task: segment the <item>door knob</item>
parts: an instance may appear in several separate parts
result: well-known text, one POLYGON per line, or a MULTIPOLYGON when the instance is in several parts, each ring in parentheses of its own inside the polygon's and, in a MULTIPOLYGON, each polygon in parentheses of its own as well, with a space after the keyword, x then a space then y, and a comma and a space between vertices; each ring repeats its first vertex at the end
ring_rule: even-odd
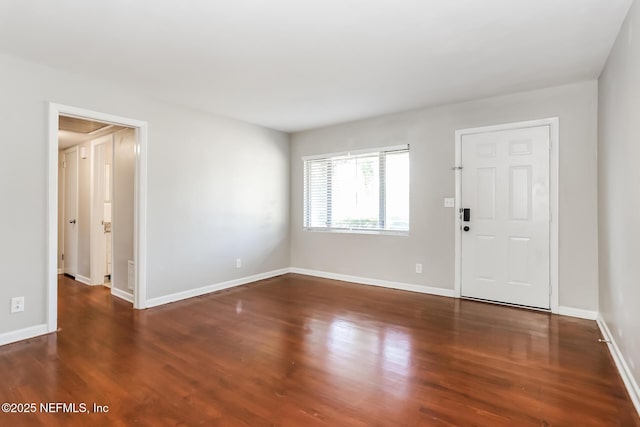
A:
POLYGON ((470 227, 468 226, 464 226, 463 229, 466 233, 467 232, 470 230, 470 227))
POLYGON ((69 220, 69 223, 72 224, 76 224, 76 220, 74 218, 73 220, 69 220))

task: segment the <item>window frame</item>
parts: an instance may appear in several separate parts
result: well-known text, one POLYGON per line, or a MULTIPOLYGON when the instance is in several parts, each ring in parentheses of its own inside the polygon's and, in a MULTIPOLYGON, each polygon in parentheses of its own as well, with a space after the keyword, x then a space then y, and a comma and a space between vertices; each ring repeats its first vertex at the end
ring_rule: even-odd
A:
MULTIPOLYGON (((326 160, 330 170, 331 164, 330 159, 341 157, 354 157, 369 154, 373 155, 377 153, 380 159, 385 158, 387 154, 400 151, 406 151, 409 157, 410 163, 410 144, 397 145, 362 149, 305 156, 302 157, 303 167, 303 230, 313 232, 341 233, 354 234, 370 234, 387 235, 408 236, 410 231, 410 195, 411 181, 409 176, 409 186, 408 190, 409 196, 409 207, 408 225, 406 230, 392 229, 386 229, 386 193, 387 181, 386 165, 382 167, 382 162, 378 161, 379 183, 379 189, 378 224, 382 224, 383 228, 336 227, 327 226, 327 227, 308 226, 308 221, 311 215, 307 210, 310 205, 311 193, 310 189, 311 183, 308 175, 307 162, 311 161, 326 160)), ((327 178, 327 198, 331 197, 331 185, 332 173, 329 172, 327 178)), ((327 222, 331 224, 332 218, 332 213, 331 204, 327 202, 327 222)))

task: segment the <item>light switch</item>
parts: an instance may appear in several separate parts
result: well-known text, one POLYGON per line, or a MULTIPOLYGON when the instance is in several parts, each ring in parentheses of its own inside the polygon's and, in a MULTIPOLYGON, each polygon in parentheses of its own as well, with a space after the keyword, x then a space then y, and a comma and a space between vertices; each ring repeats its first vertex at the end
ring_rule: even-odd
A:
POLYGON ((447 208, 451 208, 455 207, 455 199, 453 198, 444 198, 444 207, 447 208))

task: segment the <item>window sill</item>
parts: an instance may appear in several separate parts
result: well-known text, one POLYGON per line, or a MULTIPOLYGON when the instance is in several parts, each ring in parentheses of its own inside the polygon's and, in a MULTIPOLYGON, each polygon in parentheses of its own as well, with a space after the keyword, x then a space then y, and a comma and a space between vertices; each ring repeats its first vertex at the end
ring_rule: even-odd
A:
POLYGON ((346 229, 330 228, 332 229, 324 228, 310 228, 306 227, 302 229, 305 230, 303 231, 336 234, 351 234, 374 235, 381 235, 400 236, 409 237, 409 231, 395 230, 375 230, 353 229, 346 229))

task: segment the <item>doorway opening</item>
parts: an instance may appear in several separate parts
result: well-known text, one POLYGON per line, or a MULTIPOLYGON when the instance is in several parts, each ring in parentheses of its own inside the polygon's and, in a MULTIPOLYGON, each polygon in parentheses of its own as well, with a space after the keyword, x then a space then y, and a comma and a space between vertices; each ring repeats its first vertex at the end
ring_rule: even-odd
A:
POLYGON ((48 332, 57 330, 58 274, 65 274, 86 285, 102 285, 110 288, 112 295, 130 301, 136 309, 145 308, 146 294, 146 252, 145 241, 146 219, 146 158, 147 124, 137 120, 51 103, 49 107, 49 210, 48 275, 48 332))
MULTIPOLYGON (((114 261, 123 257, 133 266, 133 201, 135 160, 134 155, 135 129, 61 115, 59 119, 59 160, 58 197, 59 201, 58 230, 58 272, 87 285, 101 285, 111 288, 114 261), (119 223, 115 246, 112 232, 114 221, 119 223), (113 202, 117 196, 118 203, 113 202)), ((125 292, 125 298, 132 301, 134 286, 130 280, 125 288, 123 275, 126 268, 119 264, 116 272, 119 277, 116 281, 120 286, 114 286, 115 296, 121 296, 125 292)))

